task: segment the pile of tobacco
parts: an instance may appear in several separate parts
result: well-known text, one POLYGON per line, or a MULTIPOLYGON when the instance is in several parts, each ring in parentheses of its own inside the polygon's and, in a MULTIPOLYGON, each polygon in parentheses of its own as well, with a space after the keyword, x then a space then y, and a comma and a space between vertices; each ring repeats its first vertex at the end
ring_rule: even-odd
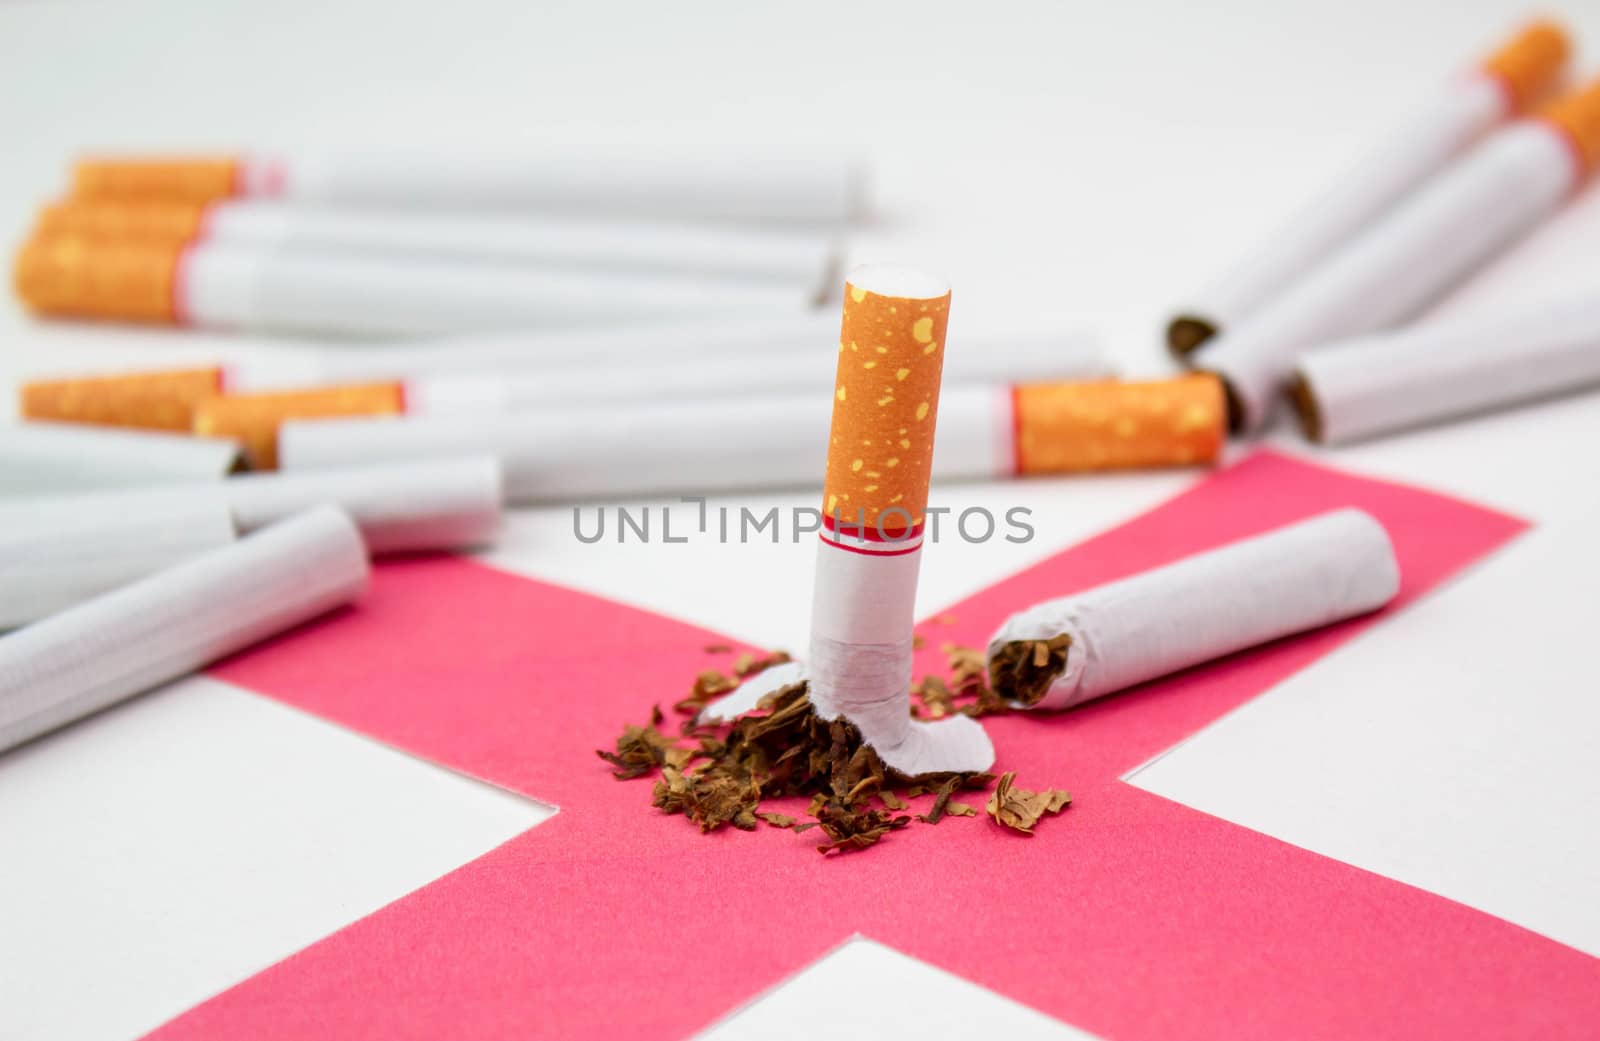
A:
MULTIPOLYGON (((684 717, 675 736, 661 730, 666 717, 657 706, 648 724, 626 726, 613 751, 597 751, 621 781, 656 774, 652 804, 665 812, 682 814, 708 832, 726 825, 753 831, 761 823, 798 832, 818 827, 827 840, 817 847, 823 854, 863 849, 915 821, 936 824, 946 816, 977 816, 976 808, 955 798, 958 792, 994 789, 985 810, 998 823, 1028 835, 1042 816, 1061 812, 1071 801, 1065 790, 1033 792, 1014 786, 1014 774, 955 773, 906 777, 888 769, 851 723, 841 719, 824 722, 813 710, 803 682, 777 690, 761 702, 762 714, 744 716, 727 724, 709 725, 696 721, 701 708, 748 677, 789 658, 781 653, 762 659, 741 655, 729 676, 712 669, 699 674, 690 695, 673 707, 684 717), (765 800, 810 796, 804 819, 763 809, 765 800), (932 793, 935 798, 926 813, 909 814, 906 799, 932 793)), ((959 713, 977 717, 1010 710, 987 684, 981 652, 946 645, 952 678, 926 677, 914 686, 914 716, 931 719, 959 713)))

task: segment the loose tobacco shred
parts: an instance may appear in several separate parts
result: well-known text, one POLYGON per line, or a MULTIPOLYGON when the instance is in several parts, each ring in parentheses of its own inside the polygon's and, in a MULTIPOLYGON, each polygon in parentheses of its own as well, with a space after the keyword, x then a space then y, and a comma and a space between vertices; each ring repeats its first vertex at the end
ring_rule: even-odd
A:
POLYGON ((1069 634, 1060 634, 1048 640, 1031 640, 1015 641, 1004 644, 989 663, 989 686, 1002 698, 1027 706, 1035 704, 1044 697, 1050 685, 1065 670, 1071 639, 1069 634))
POLYGON ((1000 824, 1031 836, 1033 828, 1044 815, 1058 813, 1071 803, 1071 795, 1064 790, 1048 789, 1036 792, 1014 786, 1015 772, 1007 772, 1001 775, 986 807, 988 814, 1000 824))
POLYGON ((658 706, 653 709, 651 722, 645 726, 628 725, 617 740, 615 753, 597 749, 598 756, 613 765, 613 776, 620 780, 632 779, 646 774, 668 762, 668 755, 676 755, 675 740, 658 729, 664 718, 658 706))

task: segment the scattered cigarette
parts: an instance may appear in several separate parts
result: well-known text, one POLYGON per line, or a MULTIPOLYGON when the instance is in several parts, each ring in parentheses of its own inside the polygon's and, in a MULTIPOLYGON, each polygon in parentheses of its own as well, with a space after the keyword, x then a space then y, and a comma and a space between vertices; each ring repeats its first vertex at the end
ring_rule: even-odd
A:
POLYGON ((1317 441, 1338 444, 1600 385, 1600 294, 1589 293, 1498 314, 1426 324, 1334 345, 1301 357, 1290 393, 1307 437, 1317 441))
POLYGON ((232 438, 240 444, 246 460, 256 469, 273 469, 278 463, 278 429, 284 421, 293 418, 320 418, 398 414, 404 411, 403 387, 394 383, 377 383, 252 394, 224 395, 198 402, 194 407, 193 432, 200 436, 232 438))
MULTIPOLYGON (((127 533, 126 544, 138 544, 137 530, 158 528, 162 517, 223 515, 241 533, 249 533, 319 505, 335 505, 352 517, 371 555, 471 549, 493 542, 501 520, 501 479, 499 463, 487 457, 467 457, 289 474, 242 474, 221 481, 25 500, 17 505, 0 505, 0 547, 9 529, 36 530, 54 546, 58 538, 43 533, 61 517, 63 533, 82 529, 92 533, 109 524, 127 533)), ((186 534, 201 538, 206 528, 196 523, 193 531, 178 528, 150 539, 151 560, 160 560, 162 538, 187 546, 186 534)), ((72 557, 71 537, 60 535, 60 558, 72 557)), ((101 544, 87 537, 76 545, 85 554, 101 544)), ((158 568, 124 569, 141 575, 158 568)))
POLYGON ((910 716, 914 602, 933 453, 950 295, 948 284, 923 272, 891 266, 870 266, 853 271, 847 283, 823 497, 823 519, 814 588, 809 662, 777 665, 705 710, 705 718, 726 718, 754 708, 776 678, 806 677, 811 704, 821 720, 842 718, 854 725, 887 766, 905 775, 986 770, 993 762, 993 748, 981 725, 964 715, 926 723, 910 716), (900 376, 892 378, 864 365, 862 352, 850 350, 851 343, 870 349, 900 376))
POLYGON ((1007 619, 988 643, 990 680, 995 692, 1023 707, 1062 710, 1243 649, 1378 609, 1395 597, 1400 577, 1392 546, 1381 524, 1360 510, 1343 508, 1074 595, 1036 605, 1007 619))
POLYGON ((437 259, 325 253, 221 243, 108 240, 78 235, 52 235, 30 239, 18 253, 14 272, 17 293, 29 309, 40 315, 351 336, 409 335, 509 328, 554 328, 589 323, 714 313, 801 312, 811 301, 798 290, 716 280, 606 272, 580 272, 498 264, 465 264, 437 259))
POLYGON ((805 295, 819 296, 836 272, 838 244, 826 232, 711 227, 681 223, 600 221, 557 216, 532 217, 295 205, 261 200, 222 200, 213 203, 70 199, 43 208, 34 226, 35 235, 185 242, 205 241, 266 249, 289 248, 311 252, 365 252, 554 267, 688 276, 786 285, 805 295))
POLYGON ((524 211, 783 224, 842 224, 863 215, 867 208, 865 173, 855 161, 800 158, 692 159, 679 160, 630 156, 620 159, 524 156, 467 156, 448 151, 398 154, 176 157, 88 157, 75 165, 72 192, 80 198, 209 201, 218 199, 276 197, 290 202, 446 210, 524 211))
POLYGON ((0 637, 0 752, 196 670, 355 599, 368 583, 368 563, 359 535, 348 517, 333 507, 321 507, 0 637))
POLYGON ((1111 469, 1191 465, 1218 460, 1227 432, 1227 407, 1220 382, 1210 375, 1201 374, 1145 383, 1112 381, 1047 384, 1016 387, 1013 404, 1016 435, 1017 472, 1024 474, 1052 474, 1111 469))
POLYGON ((95 495, 57 499, 32 499, 0 507, 0 626, 0 630, 30 623, 112 589, 235 541, 235 528, 230 510, 219 496, 201 491, 190 494, 179 485, 174 495, 134 490, 110 496, 110 503, 95 495))
POLYGON ((222 392, 222 369, 210 367, 98 376, 80 376, 24 382, 19 393, 19 411, 23 419, 72 422, 185 432, 191 431, 194 405, 222 392))
POLYGON ((1168 345, 1181 358, 1218 333, 1232 329, 1357 234, 1499 122, 1517 115, 1555 86, 1570 53, 1570 43, 1562 26, 1541 20, 1524 27, 1474 69, 1443 84, 1376 142, 1372 148, 1219 280, 1195 295, 1190 306, 1171 321, 1167 331, 1168 345))
POLYGON ((232 441, 182 436, 165 432, 120 429, 59 423, 29 423, 0 427, 0 496, 37 495, 66 491, 155 485, 219 480, 236 466, 239 451, 232 441))
POLYGON ((1495 133, 1295 285, 1192 356, 1195 364, 1222 377, 1227 386, 1233 426, 1250 431, 1262 425, 1300 354, 1338 340, 1386 328, 1409 318, 1436 296, 1545 218, 1584 181, 1600 158, 1600 81, 1543 109, 1537 118, 1523 120, 1495 133))

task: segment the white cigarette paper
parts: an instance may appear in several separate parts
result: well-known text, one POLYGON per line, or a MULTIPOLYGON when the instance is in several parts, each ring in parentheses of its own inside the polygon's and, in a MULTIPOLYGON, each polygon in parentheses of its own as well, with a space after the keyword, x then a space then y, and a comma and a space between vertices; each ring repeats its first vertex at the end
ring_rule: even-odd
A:
POLYGON ((1236 427, 1248 430, 1261 426, 1299 355, 1331 341, 1389 327, 1413 315, 1440 293, 1550 214, 1579 181, 1583 173, 1561 131, 1540 120, 1526 120, 1499 131, 1281 295, 1191 356, 1199 367, 1217 373, 1227 384, 1236 427))
POLYGON ((1393 333, 1342 342, 1303 356, 1298 363, 1294 395, 1309 435, 1320 442, 1338 444, 1600 385, 1600 293, 1590 292, 1504 313, 1419 325, 1393 333))
POLYGON ((138 430, 69 424, 32 422, 0 428, 0 497, 41 495, 76 490, 145 486, 220 480, 238 463, 238 448, 232 441, 138 430))
POLYGON ((0 630, 27 624, 117 587, 232 542, 236 534, 231 515, 225 504, 200 492, 198 499, 179 489, 175 498, 134 491, 102 503, 100 496, 32 500, 0 509, 0 630))
POLYGON ((177 678, 355 599, 368 584, 368 561, 358 533, 348 517, 333 507, 321 507, 67 610, 0 638, 0 752, 177 678))
POLYGON ((1035 606, 1010 617, 991 638, 987 650, 991 662, 1008 644, 1047 641, 1063 635, 1070 637, 1064 668, 1032 708, 1066 709, 1165 675, 1270 641, 1376 610, 1396 596, 1400 574, 1388 534, 1373 517, 1356 509, 1330 512, 1112 583, 1035 606))

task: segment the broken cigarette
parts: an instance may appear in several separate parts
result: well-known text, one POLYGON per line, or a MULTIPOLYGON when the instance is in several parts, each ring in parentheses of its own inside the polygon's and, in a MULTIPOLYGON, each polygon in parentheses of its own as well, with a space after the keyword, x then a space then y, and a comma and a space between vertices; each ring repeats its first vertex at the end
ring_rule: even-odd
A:
POLYGON ((1498 314, 1426 324, 1331 345, 1300 358, 1290 393, 1307 436, 1316 441, 1339 444, 1600 385, 1600 294, 1586 293, 1498 314))
POLYGON ((826 232, 693 226, 681 223, 600 221, 557 216, 527 217, 296 205, 262 200, 219 201, 210 203, 71 199, 44 207, 34 225, 35 236, 75 236, 105 240, 202 241, 267 249, 285 248, 312 253, 368 253, 587 270, 630 272, 785 285, 807 296, 820 296, 835 273, 837 245, 826 232))
POLYGON ((1232 329, 1357 234, 1499 122, 1519 114, 1555 86, 1571 49, 1565 30, 1550 21, 1539 21, 1525 27, 1472 70, 1447 82, 1382 137, 1373 148, 1215 283, 1195 295, 1190 306, 1171 321, 1166 332, 1170 349, 1180 357, 1189 353, 1219 332, 1232 329))
MULTIPOLYGON (((629 403, 627 424, 618 422, 616 405, 542 410, 538 413, 464 414, 395 418, 284 422, 278 432, 278 465, 291 471, 374 462, 479 453, 496 456, 505 467, 508 502, 533 502, 664 493, 695 493, 804 485, 822 463, 828 407, 814 395, 751 395, 700 401, 629 403)), ((1202 373, 1169 381, 1025 385, 960 385, 943 389, 933 474, 940 481, 1213 463, 1225 440, 1227 412, 1219 382, 1202 373)), ((843 353, 876 375, 886 362, 871 368, 847 344, 843 353)), ((888 386, 897 383, 898 368, 884 370, 888 386)))
POLYGON ((27 423, 0 427, 0 497, 47 494, 65 491, 157 485, 219 480, 237 466, 238 448, 232 441, 191 437, 160 431, 128 430, 59 423, 27 423))
POLYGON ((203 667, 355 599, 367 585, 369 565, 359 535, 347 516, 333 507, 320 507, 56 614, 0 638, 0 752, 203 667))
POLYGON ((995 692, 1023 707, 1062 710, 1241 650, 1378 609, 1395 597, 1401 579, 1392 546, 1381 524, 1363 511, 1343 508, 1114 582, 1030 608, 1008 618, 987 644, 990 681, 995 692))
POLYGON ((230 438, 238 443, 247 462, 255 469, 274 469, 278 462, 278 438, 280 426, 289 419, 322 419, 345 416, 397 415, 405 410, 404 387, 395 383, 376 383, 251 394, 228 394, 200 401, 194 406, 192 428, 195 434, 207 437, 230 438))
MULTIPOLYGON (((468 549, 492 543, 500 524, 502 499, 500 466, 486 457, 464 457, 290 474, 242 474, 221 481, 30 499, 15 505, 0 505, 0 546, 9 530, 43 533, 54 526, 67 531, 113 525, 129 534, 118 544, 143 545, 133 529, 147 527, 156 533, 147 541, 151 559, 159 561, 164 539, 186 543, 185 535, 202 536, 207 525, 172 522, 171 531, 160 530, 161 519, 190 511, 199 518, 221 513, 243 535, 319 505, 334 505, 345 511, 356 524, 371 555, 468 549)), ((117 556, 94 548, 104 541, 86 537, 76 541, 63 535, 61 558, 90 549, 100 556, 117 556)), ((118 573, 132 578, 159 568, 140 563, 123 567, 118 573)))
POLYGON ((776 224, 843 224, 867 211, 865 174, 859 163, 847 160, 797 158, 683 159, 629 157, 617 159, 546 156, 465 156, 451 152, 416 152, 406 154, 96 157, 78 161, 73 172, 73 193, 80 198, 207 201, 228 198, 280 198, 290 202, 441 210, 520 211, 776 224))
POLYGON ((709 279, 610 272, 585 272, 496 264, 462 264, 443 259, 345 254, 195 241, 115 240, 64 234, 31 238, 19 251, 13 272, 17 295, 39 315, 352 336, 408 335, 516 328, 552 328, 589 323, 714 313, 802 312, 811 297, 795 289, 709 279))
POLYGON ((1600 81, 1543 109, 1537 117, 1520 121, 1495 133, 1292 287, 1191 357, 1196 366, 1219 374, 1227 386, 1233 426, 1250 431, 1262 425, 1300 355, 1330 342, 1383 329, 1409 318, 1436 296, 1548 216, 1586 178, 1600 158, 1600 81))
MULTIPOLYGON (((804 673, 812 706, 823 720, 842 718, 853 724, 887 766, 905 775, 986 770, 993 762, 993 747, 979 723, 962 715, 935 722, 915 721, 910 714, 914 605, 934 447, 950 294, 947 282, 913 269, 878 265, 855 270, 847 281, 823 495, 823 518, 814 584, 810 654, 804 673)), ((706 709, 707 718, 725 718, 755 707, 774 681, 799 671, 791 666, 772 670, 706 709)))

